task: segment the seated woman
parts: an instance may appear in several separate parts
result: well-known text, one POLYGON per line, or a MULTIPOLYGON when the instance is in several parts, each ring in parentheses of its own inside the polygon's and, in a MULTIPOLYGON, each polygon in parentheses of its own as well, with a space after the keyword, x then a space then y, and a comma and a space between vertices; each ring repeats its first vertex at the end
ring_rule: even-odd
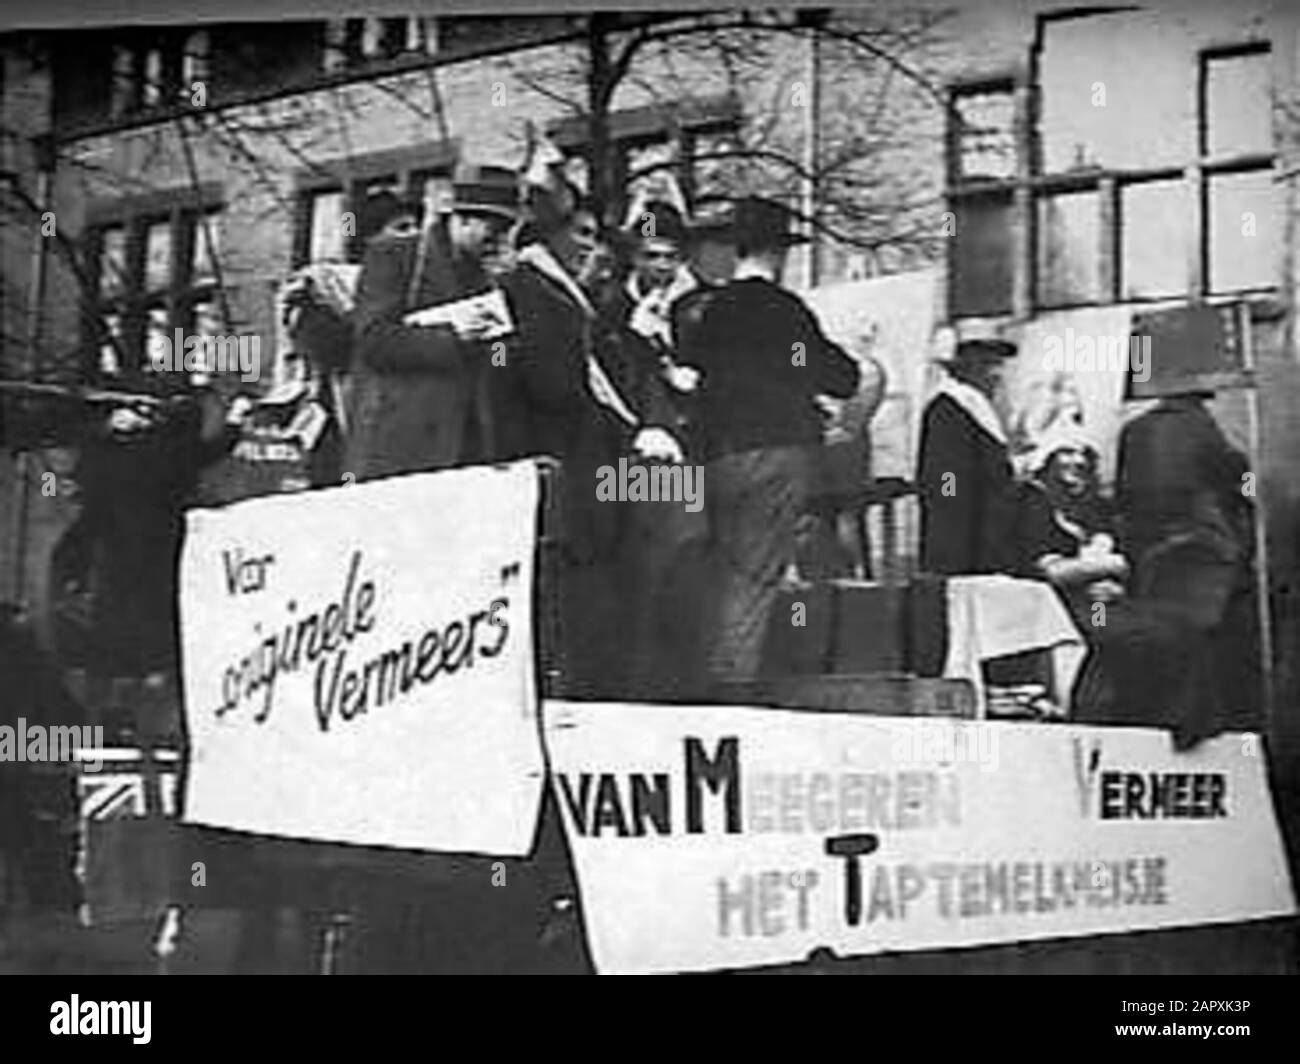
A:
POLYGON ((1043 441, 1029 464, 1037 475, 1024 489, 1020 542, 1028 569, 1051 582, 1063 595, 1090 651, 1076 682, 1072 700, 1075 721, 1170 728, 1176 749, 1185 749, 1232 724, 1247 725, 1243 709, 1252 680, 1242 671, 1225 667, 1225 645, 1254 637, 1248 549, 1233 532, 1214 493, 1201 492, 1185 522, 1135 561, 1131 580, 1128 561, 1117 552, 1096 488, 1096 451, 1072 429, 1043 441))
POLYGON ((1097 475, 1098 452, 1076 425, 1061 426, 1041 441, 1027 462, 1032 478, 1022 486, 1020 523, 1021 554, 1029 575, 1047 579, 1064 598, 1077 622, 1087 631, 1095 604, 1113 602, 1123 597, 1130 565, 1116 550, 1111 523, 1099 495, 1097 475))

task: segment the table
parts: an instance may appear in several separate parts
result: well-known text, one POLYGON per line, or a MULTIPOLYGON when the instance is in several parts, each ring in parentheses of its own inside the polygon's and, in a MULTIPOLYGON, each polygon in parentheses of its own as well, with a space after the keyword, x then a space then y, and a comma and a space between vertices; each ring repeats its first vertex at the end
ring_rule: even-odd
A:
POLYGON ((986 717, 987 701, 981 665, 988 660, 1034 650, 1049 652, 1056 701, 1069 713, 1071 691, 1087 651, 1084 641, 1064 604, 1049 584, 1040 581, 1000 575, 954 576, 947 583, 948 649, 942 676, 967 679, 975 686, 978 718, 986 717))

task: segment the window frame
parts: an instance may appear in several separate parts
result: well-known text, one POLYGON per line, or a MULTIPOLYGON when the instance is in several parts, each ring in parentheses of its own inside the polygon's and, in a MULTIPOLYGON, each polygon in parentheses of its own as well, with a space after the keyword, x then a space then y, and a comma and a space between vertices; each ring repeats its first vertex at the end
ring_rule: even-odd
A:
MULTIPOLYGON (((1273 65, 1278 59, 1271 40, 1257 38, 1199 46, 1192 55, 1196 66, 1196 154, 1181 164, 1123 169, 1096 166, 1057 174, 1044 173, 1043 156, 1041 56, 1044 24, 1069 16, 1040 16, 1028 63, 972 77, 952 79, 946 87, 945 171, 945 206, 961 224, 961 202, 994 194, 1011 194, 1011 261, 1012 291, 1005 310, 970 309, 959 304, 955 247, 947 255, 947 304, 950 317, 991 316, 1025 318, 1037 312, 1121 303, 1134 305, 1205 302, 1276 296, 1283 283, 1279 273, 1268 283, 1214 291, 1211 286, 1210 191, 1212 178, 1226 174, 1275 171, 1278 158, 1276 133, 1268 151, 1210 155, 1208 91, 1211 64, 1217 60, 1262 54, 1273 65), (1185 283, 1180 293, 1146 296, 1126 295, 1123 257, 1124 191, 1137 184, 1181 178, 1195 207, 1185 283), (1044 263, 1040 261, 1040 203, 1049 195, 1069 191, 1096 191, 1099 215, 1098 280, 1096 299, 1049 301, 1042 299, 1044 263), (1002 91, 1011 95, 1016 164, 1011 178, 963 177, 961 170, 962 133, 959 98, 1002 91)), ((1277 66, 1270 65, 1271 83, 1277 66)))
MULTIPOLYGON (((459 155, 459 139, 431 141, 413 148, 391 149, 324 163, 317 169, 299 172, 295 177, 295 204, 291 267, 296 270, 310 263, 314 198, 323 194, 343 193, 343 212, 351 211, 358 223, 367 185, 389 176, 395 176, 403 195, 421 195, 427 179, 445 176, 449 180, 459 155)), ((345 240, 343 262, 356 265, 360 262, 364 252, 359 231, 345 240)))
MULTIPOLYGON (((675 165, 677 182, 690 202, 696 186, 695 148, 700 138, 737 133, 743 124, 743 108, 733 94, 722 94, 705 97, 687 97, 670 106, 655 104, 612 111, 609 116, 609 139, 619 151, 615 185, 623 189, 631 178, 630 155, 636 150, 676 144, 678 155, 675 165)), ((546 128, 547 137, 565 156, 566 161, 585 157, 590 140, 590 124, 587 116, 574 116, 550 121, 546 128)))
POLYGON ((200 225, 209 224, 226 209, 224 191, 219 183, 207 182, 198 186, 90 203, 87 209, 82 241, 87 261, 87 276, 93 279, 94 289, 90 296, 91 313, 82 322, 82 344, 86 366, 93 377, 98 374, 100 352, 106 341, 105 317, 118 315, 120 352, 129 359, 134 354, 136 364, 119 367, 127 373, 145 363, 149 308, 162 299, 167 311, 169 330, 192 331, 194 306, 218 293, 219 262, 214 263, 214 277, 195 284, 194 258, 200 225), (150 227, 164 221, 169 227, 169 258, 166 285, 157 289, 146 288, 147 235, 150 227), (124 275, 120 294, 106 295, 103 287, 102 256, 106 231, 124 229, 124 275))

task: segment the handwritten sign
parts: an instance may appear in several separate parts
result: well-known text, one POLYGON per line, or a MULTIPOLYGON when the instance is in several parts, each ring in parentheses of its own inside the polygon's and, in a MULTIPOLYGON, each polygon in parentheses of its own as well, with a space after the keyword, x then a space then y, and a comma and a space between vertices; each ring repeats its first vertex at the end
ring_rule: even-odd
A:
POLYGON ((185 817, 192 822, 273 835, 428 850, 523 855, 530 845, 540 803, 543 763, 535 706, 531 602, 538 488, 536 467, 523 461, 510 466, 447 471, 247 501, 223 509, 190 511, 180 571, 185 706, 192 748, 185 817))
POLYGON ((543 707, 555 789, 574 857, 593 957, 600 971, 630 973, 736 968, 800 961, 821 946, 845 955, 954 947, 1291 915, 1296 908, 1266 782, 1261 746, 1256 736, 1227 734, 1186 753, 1174 753, 1167 733, 1144 729, 946 721, 723 707, 667 707, 554 702, 543 707))

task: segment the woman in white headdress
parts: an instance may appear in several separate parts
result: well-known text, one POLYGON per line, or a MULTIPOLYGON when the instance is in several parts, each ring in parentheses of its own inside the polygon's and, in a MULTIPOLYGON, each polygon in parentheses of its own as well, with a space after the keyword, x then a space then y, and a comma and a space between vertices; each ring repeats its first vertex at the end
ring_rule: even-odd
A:
POLYGON ((1032 573, 1048 580, 1058 589, 1077 614, 1087 614, 1094 602, 1110 602, 1122 597, 1129 567, 1125 558, 1116 551, 1110 521, 1097 491, 1098 451, 1081 427, 1072 422, 1060 422, 1039 438, 1024 462, 1031 475, 1023 491, 1019 524, 1022 556, 1032 573))

